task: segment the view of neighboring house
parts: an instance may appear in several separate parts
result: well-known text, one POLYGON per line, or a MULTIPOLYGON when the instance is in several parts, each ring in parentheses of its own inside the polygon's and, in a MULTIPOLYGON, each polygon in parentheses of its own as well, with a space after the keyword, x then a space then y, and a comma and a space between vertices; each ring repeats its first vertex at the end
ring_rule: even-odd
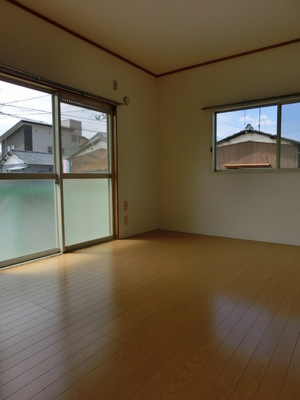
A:
POLYGON ((107 137, 106 133, 100 132, 93 136, 90 140, 83 145, 75 152, 70 156, 68 158, 69 165, 70 171, 76 173, 84 171, 85 172, 107 172, 108 167, 107 152, 107 137))
MULTIPOLYGON (((2 145, 2 155, 3 157, 11 150, 31 151, 53 153, 53 138, 52 125, 26 120, 21 120, 0 137, 0 142, 2 145)), ((61 121, 62 130, 62 143, 63 153, 67 156, 71 155, 79 146, 88 140, 82 136, 82 132, 81 121, 71 120, 61 121)))
POLYGON ((53 173, 53 166, 54 162, 53 157, 53 153, 47 153, 30 151, 10 150, 3 158, 0 162, 0 172, 4 173, 7 172, 44 173, 53 173))
MULTIPOLYGON (((0 158, 0 172, 41 173, 53 172, 54 159, 53 154, 53 134, 51 125, 27 120, 21 120, 0 137, 0 144, 2 144, 2 155, 0 158)), ((70 119, 61 122, 62 151, 63 155, 63 168, 64 172, 107 172, 107 133, 99 132, 89 140, 82 135, 82 126, 80 121, 70 119)))
MULTIPOLYGON (((217 151, 216 158, 217 162, 216 169, 249 168, 276 168, 277 143, 276 136, 264 132, 258 131, 250 127, 250 129, 246 129, 223 139, 217 142, 217 151)), ((299 151, 300 153, 300 142, 291 139, 281 138, 281 151, 280 162, 281 168, 298 168, 300 165, 299 151)))

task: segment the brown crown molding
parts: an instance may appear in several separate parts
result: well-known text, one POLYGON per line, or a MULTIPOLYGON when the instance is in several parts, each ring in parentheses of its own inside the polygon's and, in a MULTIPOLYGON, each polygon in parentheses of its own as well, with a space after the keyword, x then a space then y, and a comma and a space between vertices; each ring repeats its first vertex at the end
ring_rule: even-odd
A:
POLYGON ((211 60, 190 66, 181 68, 167 72, 155 75, 157 76, 155 77, 161 77, 188 70, 197 68, 205 66, 212 64, 218 63, 236 58, 238 58, 246 56, 253 54, 270 50, 298 43, 300 42, 300 38, 296 38, 296 39, 291 40, 271 45, 251 50, 244 52, 238 53, 220 58, 211 60))
POLYGON ((139 65, 103 46, 66 27, 47 17, 24 5, 16 0, 6 0, 7 2, 12 4, 35 16, 56 27, 93 46, 121 60, 130 65, 135 67, 152 76, 158 78, 193 69, 203 67, 205 66, 222 62, 236 58, 242 57, 257 53, 275 49, 277 48, 295 44, 300 42, 300 38, 298 38, 291 40, 271 45, 243 52, 207 61, 189 66, 177 69, 168 71, 163 73, 156 74, 145 68, 139 65))

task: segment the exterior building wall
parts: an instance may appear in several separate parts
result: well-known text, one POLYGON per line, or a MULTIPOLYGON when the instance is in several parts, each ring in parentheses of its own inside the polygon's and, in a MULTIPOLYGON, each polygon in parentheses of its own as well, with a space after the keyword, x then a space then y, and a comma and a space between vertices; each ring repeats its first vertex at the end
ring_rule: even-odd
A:
POLYGON ((81 173, 87 171, 92 172, 96 171, 101 173, 101 171, 106 172, 108 167, 107 158, 107 149, 100 149, 93 152, 87 153, 70 160, 70 172, 75 173, 81 173))
POLYGON ((298 168, 299 166, 299 149, 298 145, 287 145, 281 144, 280 163, 281 168, 298 168))
POLYGON ((62 140, 63 156, 67 157, 69 156, 77 150, 81 145, 87 141, 87 139, 75 133, 74 130, 62 127, 61 132, 62 136, 62 140), (76 141, 72 140, 72 135, 76 135, 76 141))
MULTIPOLYGON (((225 169, 224 164, 246 164, 269 163, 272 168, 276 168, 276 143, 250 142, 241 142, 236 144, 224 145, 217 148, 217 166, 216 164, 217 169, 225 169)), ((292 145, 281 145, 281 168, 298 168, 298 146, 292 145)))
POLYGON ((6 153, 7 154, 9 147, 14 146, 14 149, 17 150, 25 150, 24 145, 24 134, 23 127, 19 129, 14 133, 14 134, 6 138, 2 144, 2 151, 3 157, 6 153))
POLYGON ((53 138, 52 127, 50 126, 45 126, 32 124, 33 138, 33 151, 40 152, 48 152, 48 147, 51 147, 53 153, 53 138))
MULTIPOLYGON (((27 123, 17 130, 4 140, 2 144, 2 152, 4 156, 8 151, 8 146, 12 146, 16 150, 25 150, 25 140, 24 129, 31 130, 32 134, 32 141, 31 148, 26 150, 40 152, 53 152, 54 147, 52 126, 48 125, 42 125, 35 123, 27 123), (53 150, 49 151, 49 148, 53 150)), ((67 125, 67 121, 63 121, 66 123, 61 127, 63 154, 67 157, 76 151, 83 144, 87 142, 86 138, 82 136, 81 125, 80 121, 71 120, 67 125)))

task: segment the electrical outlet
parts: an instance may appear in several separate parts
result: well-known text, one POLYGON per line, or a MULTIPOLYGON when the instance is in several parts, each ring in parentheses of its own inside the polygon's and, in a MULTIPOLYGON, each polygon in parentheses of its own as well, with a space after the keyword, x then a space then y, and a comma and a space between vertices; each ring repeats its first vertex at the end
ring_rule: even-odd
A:
POLYGON ((117 80, 113 80, 113 90, 117 91, 118 89, 118 81, 117 80))
POLYGON ((128 225, 128 217, 126 214, 124 217, 124 225, 128 225))
POLYGON ((128 201, 124 201, 123 204, 123 209, 124 211, 128 211, 128 201))

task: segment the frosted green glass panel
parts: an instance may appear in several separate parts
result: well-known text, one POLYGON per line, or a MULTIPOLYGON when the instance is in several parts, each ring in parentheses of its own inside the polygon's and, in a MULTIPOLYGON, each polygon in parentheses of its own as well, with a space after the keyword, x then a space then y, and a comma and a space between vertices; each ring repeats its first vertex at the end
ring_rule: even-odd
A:
POLYGON ((4 180, 0 182, 0 202, 1 224, 0 257, 0 262, 33 254, 58 248, 56 220, 55 215, 54 181, 44 180, 4 180))
POLYGON ((110 179, 66 179, 64 182, 64 207, 65 229, 65 240, 66 246, 68 246, 93 240, 110 236, 112 235, 111 208, 111 190, 110 179))

